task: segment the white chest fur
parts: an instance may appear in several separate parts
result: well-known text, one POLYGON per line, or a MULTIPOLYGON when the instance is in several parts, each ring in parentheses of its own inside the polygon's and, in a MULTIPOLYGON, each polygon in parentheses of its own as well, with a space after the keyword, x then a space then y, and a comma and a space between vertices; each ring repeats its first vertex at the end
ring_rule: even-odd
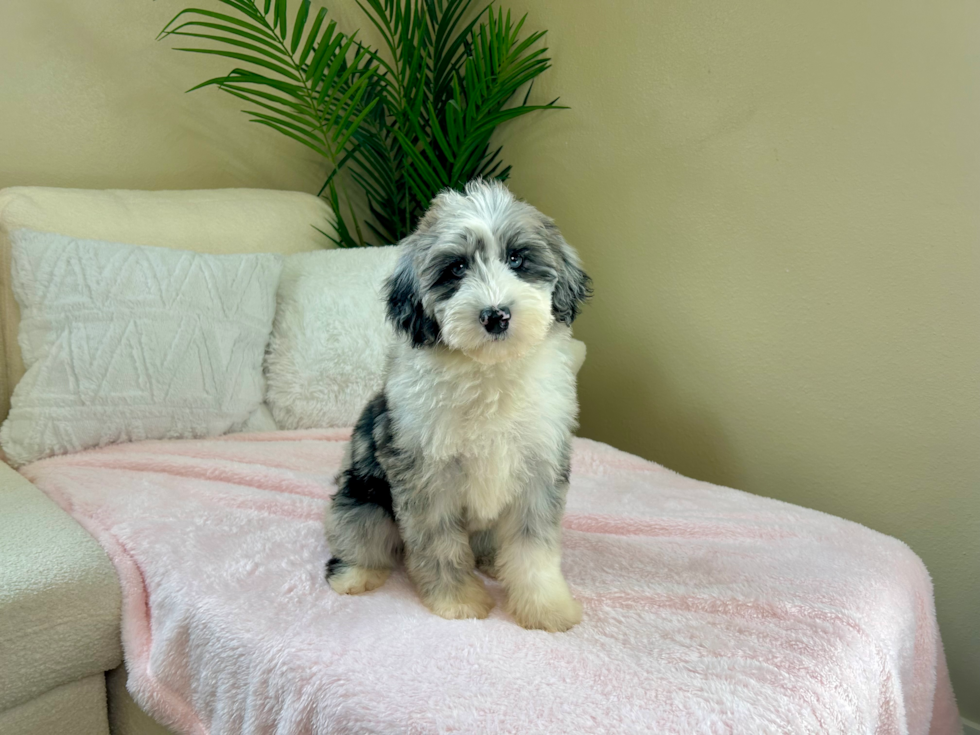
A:
POLYGON ((574 424, 577 410, 573 368, 567 329, 559 328, 531 353, 522 358, 495 365, 484 365, 450 351, 404 349, 394 354, 386 385, 389 403, 397 412, 400 442, 419 450, 433 470, 431 491, 450 495, 464 506, 472 528, 480 528, 492 522, 528 482, 532 464, 556 460, 574 424))

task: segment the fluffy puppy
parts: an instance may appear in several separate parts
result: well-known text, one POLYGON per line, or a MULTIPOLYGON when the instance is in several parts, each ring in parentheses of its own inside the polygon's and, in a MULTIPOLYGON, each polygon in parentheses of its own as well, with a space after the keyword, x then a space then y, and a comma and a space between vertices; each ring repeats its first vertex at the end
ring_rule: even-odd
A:
POLYGON ((415 232, 401 243, 400 259, 387 285, 387 315, 402 337, 389 356, 383 390, 365 407, 352 436, 325 525, 332 556, 327 566, 327 579, 337 593, 355 594, 381 586, 403 551, 407 570, 426 607, 448 619, 485 618, 494 604, 475 568, 497 578, 506 590, 509 611, 521 626, 561 632, 581 621, 581 606, 572 596, 560 569, 560 525, 569 479, 570 442, 577 415, 574 357, 570 348, 570 326, 590 291, 588 278, 551 219, 516 198, 500 183, 472 182, 463 192, 445 191, 434 200, 415 232))

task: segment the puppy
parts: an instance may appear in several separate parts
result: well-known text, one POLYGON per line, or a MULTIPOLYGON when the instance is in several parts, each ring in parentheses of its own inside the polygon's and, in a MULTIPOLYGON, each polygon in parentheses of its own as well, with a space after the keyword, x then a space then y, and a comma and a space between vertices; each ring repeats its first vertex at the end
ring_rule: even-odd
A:
POLYGON ((475 569, 497 578, 506 590, 509 612, 523 627, 563 632, 581 621, 581 605, 573 598, 560 569, 560 524, 569 480, 570 440, 576 424, 575 360, 569 328, 590 292, 590 280, 551 219, 516 198, 501 184, 478 181, 468 184, 464 193, 445 191, 436 197, 414 233, 402 241, 399 261, 387 285, 387 316, 402 337, 389 354, 384 387, 366 406, 352 435, 326 521, 327 539, 333 555, 327 566, 327 579, 336 593, 355 594, 379 587, 401 555, 425 606, 447 619, 485 618, 494 604, 475 569))

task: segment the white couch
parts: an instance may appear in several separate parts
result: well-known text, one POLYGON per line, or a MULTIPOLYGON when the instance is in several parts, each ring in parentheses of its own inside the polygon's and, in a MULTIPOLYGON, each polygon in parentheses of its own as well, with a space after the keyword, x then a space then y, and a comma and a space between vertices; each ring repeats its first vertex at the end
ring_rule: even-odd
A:
MULTIPOLYGON (((114 569, 100 546, 69 516, 8 465, 0 464, 0 733, 7 735, 103 735, 107 733, 149 735, 169 732, 140 710, 126 692, 119 631, 120 592, 114 569)), ((253 190, 169 191, 162 192, 81 190, 20 187, 0 190, 0 421, 8 415, 11 391, 24 372, 17 339, 19 311, 10 287, 10 232, 22 228, 129 243, 216 253, 276 252, 286 254, 328 247, 330 243, 314 226, 331 232, 332 213, 321 199, 302 193, 253 190)))

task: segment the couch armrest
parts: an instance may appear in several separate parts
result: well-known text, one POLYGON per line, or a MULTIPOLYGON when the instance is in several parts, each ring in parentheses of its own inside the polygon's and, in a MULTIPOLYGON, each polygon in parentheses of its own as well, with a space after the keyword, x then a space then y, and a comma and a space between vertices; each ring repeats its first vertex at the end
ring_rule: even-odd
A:
POLYGON ((115 571, 100 545, 77 523, 31 483, 7 465, 0 462, 0 711, 25 702, 52 688, 118 666, 121 661, 120 619, 121 594, 115 571))

